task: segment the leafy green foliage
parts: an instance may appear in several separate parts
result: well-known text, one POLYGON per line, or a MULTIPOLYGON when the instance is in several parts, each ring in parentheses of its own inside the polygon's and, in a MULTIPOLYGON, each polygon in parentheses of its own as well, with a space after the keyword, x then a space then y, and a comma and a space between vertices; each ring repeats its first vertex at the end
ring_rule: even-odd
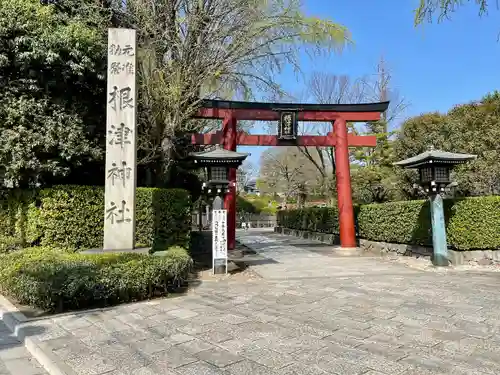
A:
POLYGON ((336 207, 315 207, 311 208, 305 208, 293 210, 284 210, 278 212, 278 225, 284 227, 299 230, 305 230, 324 233, 339 233, 338 216, 338 211, 336 207))
POLYGON ((61 7, 45 6, 34 0, 0 0, 0 109, 0 185, 25 187, 45 183, 56 177, 66 176, 86 162, 102 159, 103 153, 100 142, 104 133, 105 109, 103 103, 106 41, 104 35, 107 25, 107 14, 97 11, 82 13, 83 5, 73 9, 70 15, 61 11, 69 0, 61 0, 61 7))
MULTIPOLYGON (((432 145, 444 151, 457 152, 474 154, 478 156, 476 160, 456 168, 455 179, 458 183, 458 193, 465 195, 491 195, 500 194, 500 142, 500 92, 494 92, 483 97, 480 101, 454 107, 445 115, 437 113, 431 113, 411 118, 403 124, 394 145, 394 149, 397 160, 401 160, 415 155, 425 151, 432 145)), ((404 182, 416 181, 415 176, 407 173, 404 182)), ((409 185, 403 185, 404 190, 410 189, 409 185)))
POLYGON ((22 241, 18 238, 14 236, 7 236, 0 234, 0 253, 7 253, 18 250, 22 249, 23 246, 22 241))
POLYGON ((449 220, 447 224, 448 242, 457 248, 466 250, 475 248, 482 249, 496 249, 500 248, 500 234, 498 228, 500 228, 500 196, 490 196, 488 197, 479 197, 456 200, 450 208, 449 220))
POLYGON ((474 2, 479 8, 479 14, 480 16, 487 13, 489 2, 488 0, 420 0, 419 5, 415 12, 415 20, 414 18, 415 25, 421 24, 425 21, 432 21, 436 12, 438 12, 438 20, 440 21, 444 18, 448 18, 450 14, 455 11, 466 3, 474 2))
POLYGON ((277 202, 265 196, 257 196, 247 195, 243 196, 238 194, 237 198, 236 205, 237 212, 246 213, 253 213, 257 214, 262 213, 271 214, 275 214, 277 209, 277 202))
MULTIPOLYGON (((11 197, 11 210, 1 211, 4 216, 13 217, 12 224, 3 228, 3 234, 10 235, 14 234, 24 242, 31 244, 39 243, 44 246, 80 249, 101 247, 103 240, 104 214, 104 189, 99 187, 79 186, 66 185, 42 190, 35 196, 25 193, 11 197)), ((191 227, 191 201, 188 192, 178 189, 138 188, 136 194, 136 242, 138 246, 151 246, 155 249, 176 245, 187 247, 189 242, 189 235, 191 227)))
POLYGON ((160 257, 140 254, 125 254, 84 255, 63 250, 42 247, 29 249, 0 256, 0 292, 21 303, 52 312, 57 312, 92 307, 100 307, 141 300, 168 294, 169 288, 178 282, 186 279, 193 261, 183 248, 170 248, 165 255, 160 257))
POLYGON ((397 180, 393 168, 391 167, 376 165, 361 166, 363 167, 352 168, 351 179, 353 194, 353 200, 358 204, 381 203, 393 200, 398 197, 397 180))
MULTIPOLYGON (((423 245, 432 245, 432 235, 430 218, 429 203, 426 199, 418 201, 404 201, 379 204, 362 205, 355 208, 357 233, 359 237, 374 241, 423 245)), ((496 196, 444 200, 444 205, 448 245, 459 250, 482 249, 495 249, 500 248, 500 234, 497 230, 500 226, 500 197, 496 196)), ((309 208, 297 210, 282 211, 278 212, 278 225, 292 229, 314 231, 326 233, 339 233, 338 220, 338 211, 334 208, 309 208)))

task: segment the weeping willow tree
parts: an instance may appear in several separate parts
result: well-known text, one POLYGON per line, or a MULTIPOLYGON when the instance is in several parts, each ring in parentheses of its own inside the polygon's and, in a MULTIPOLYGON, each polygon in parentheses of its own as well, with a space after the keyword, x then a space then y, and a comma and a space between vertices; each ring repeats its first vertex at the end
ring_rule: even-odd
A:
MULTIPOLYGON (((426 21, 431 22, 437 14, 439 22, 440 21, 445 18, 449 18, 450 14, 466 4, 473 3, 479 8, 479 15, 483 15, 487 13, 491 1, 485 0, 420 0, 419 6, 416 10, 415 15, 415 24, 418 25, 426 21)), ((498 2, 495 3, 498 7, 498 2)))
POLYGON ((203 131, 208 123, 190 119, 199 107, 201 99, 214 98, 247 100, 265 92, 282 93, 276 77, 287 64, 300 72, 300 57, 304 51, 313 57, 323 53, 338 52, 351 41, 347 28, 332 21, 306 15, 302 10, 302 4, 297 0, 128 0, 125 7, 116 8, 120 25, 137 29, 139 52, 139 65, 137 71, 140 80, 139 141, 139 163, 154 165, 156 175, 161 174, 167 178, 176 161, 189 147, 181 141, 187 133, 203 131))

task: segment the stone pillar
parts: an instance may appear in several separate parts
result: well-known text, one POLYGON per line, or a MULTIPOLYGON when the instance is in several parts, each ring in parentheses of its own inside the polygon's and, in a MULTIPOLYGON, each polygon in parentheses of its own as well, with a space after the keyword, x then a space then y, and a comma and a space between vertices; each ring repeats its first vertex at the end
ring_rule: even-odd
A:
POLYGON ((356 248, 356 243, 354 217, 352 198, 349 155, 346 120, 339 118, 334 123, 334 130, 336 143, 335 150, 336 181, 338 196, 338 202, 340 237, 341 247, 346 248, 356 248))
MULTIPOLYGON (((227 228, 228 250, 235 250, 236 212, 236 186, 237 168, 230 168, 228 179, 230 181, 229 192, 225 196, 225 201, 224 205, 227 210, 227 228)), ((225 150, 236 151, 237 145, 237 120, 233 117, 223 119, 223 146, 225 150)))
POLYGON ((136 50, 136 31, 132 29, 118 29, 114 28, 108 30, 107 90, 106 98, 107 112, 106 131, 106 155, 105 159, 106 171, 105 181, 104 236, 103 249, 108 250, 122 250, 133 249, 135 245, 135 203, 136 181, 136 50))

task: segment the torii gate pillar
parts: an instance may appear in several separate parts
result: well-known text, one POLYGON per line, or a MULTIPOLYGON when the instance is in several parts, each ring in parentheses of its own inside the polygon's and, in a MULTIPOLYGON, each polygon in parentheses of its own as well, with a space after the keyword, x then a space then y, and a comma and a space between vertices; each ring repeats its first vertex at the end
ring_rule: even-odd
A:
POLYGON ((343 248, 356 248, 356 238, 354 222, 354 214, 352 198, 351 183, 349 155, 347 127, 345 119, 340 118, 335 120, 333 125, 336 143, 335 150, 336 184, 338 196, 337 202, 339 215, 340 241, 343 248))
MULTIPOLYGON (((228 250, 234 250, 236 243, 236 188, 237 168, 230 168, 228 178, 230 182, 229 187, 229 192, 225 196, 224 207, 227 211, 227 232, 228 250)), ((231 115, 224 118, 222 126, 222 143, 225 150, 236 151, 237 145, 237 119, 231 115)))

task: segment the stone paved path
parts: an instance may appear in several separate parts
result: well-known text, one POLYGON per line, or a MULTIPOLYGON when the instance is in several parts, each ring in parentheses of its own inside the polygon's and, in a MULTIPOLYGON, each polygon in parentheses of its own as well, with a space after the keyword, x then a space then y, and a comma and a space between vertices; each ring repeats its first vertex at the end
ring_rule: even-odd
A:
POLYGON ((500 374, 500 273, 440 273, 410 270, 401 265, 374 258, 332 258, 320 246, 273 235, 265 232, 248 231, 239 235, 241 241, 256 248, 267 261, 253 266, 264 278, 247 282, 230 281, 205 282, 186 296, 120 306, 113 308, 66 315, 29 323, 39 328, 37 338, 49 346, 54 354, 77 374, 136 375, 325 375, 329 374, 350 375, 500 374))
POLYGON ((47 373, 25 348, 24 345, 15 338, 4 324, 0 320, 0 375, 45 375, 47 373))
POLYGON ((374 273, 404 274, 417 273, 418 271, 395 265, 389 261, 383 261, 380 257, 366 256, 356 258, 339 256, 334 254, 337 247, 294 237, 277 234, 270 229, 260 229, 262 230, 239 231, 238 236, 239 241, 257 251, 262 260, 257 262, 256 272, 265 279, 273 280, 303 278, 361 276, 374 273))

